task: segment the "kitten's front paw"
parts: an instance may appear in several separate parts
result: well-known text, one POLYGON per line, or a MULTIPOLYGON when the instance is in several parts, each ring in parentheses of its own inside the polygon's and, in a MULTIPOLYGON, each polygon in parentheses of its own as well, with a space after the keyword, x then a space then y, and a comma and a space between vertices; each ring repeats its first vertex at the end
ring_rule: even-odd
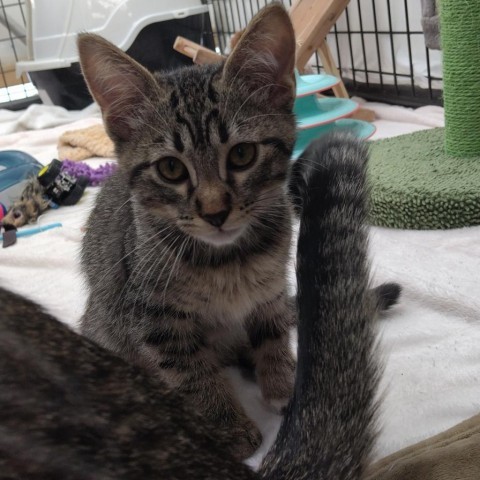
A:
POLYGON ((273 369, 264 369, 257 373, 259 383, 263 397, 267 404, 280 414, 286 406, 293 394, 295 378, 295 363, 292 357, 284 359, 280 364, 276 363, 273 369))
POLYGON ((284 415, 287 406, 290 400, 290 397, 284 397, 286 398, 276 399, 264 400, 264 403, 267 409, 272 412, 279 415, 284 415))
POLYGON ((262 435, 255 424, 247 418, 242 422, 234 425, 230 432, 234 438, 234 442, 233 453, 237 460, 242 461, 253 455, 259 448, 262 442, 262 435))
POLYGON ((225 405, 224 408, 216 410, 214 416, 210 411, 210 416, 221 432, 221 436, 224 440, 224 445, 227 447, 237 460, 242 461, 253 455, 260 446, 262 442, 262 436, 256 424, 241 410, 232 406, 225 405))

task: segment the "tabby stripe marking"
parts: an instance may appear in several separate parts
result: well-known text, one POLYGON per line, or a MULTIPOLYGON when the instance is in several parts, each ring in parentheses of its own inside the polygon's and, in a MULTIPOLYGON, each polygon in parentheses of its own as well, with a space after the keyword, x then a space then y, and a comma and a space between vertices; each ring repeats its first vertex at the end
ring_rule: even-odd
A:
POLYGON ((264 322, 258 323, 258 319, 254 319, 256 321, 248 322, 247 326, 248 336, 253 349, 257 349, 261 347, 267 340, 276 340, 282 337, 285 332, 285 328, 280 328, 274 321, 264 322))
POLYGON ((158 363, 158 365, 161 369, 168 370, 177 370, 177 372, 189 372, 195 367, 192 367, 192 362, 190 358, 185 358, 183 359, 178 357, 169 357, 165 358, 158 363))
POLYGON ((174 145, 178 152, 179 151, 181 154, 184 150, 184 145, 182 141, 181 137, 178 131, 175 131, 173 135, 174 145))
POLYGON ((130 173, 129 182, 128 182, 130 187, 133 187, 136 182, 138 178, 143 172, 143 171, 147 169, 151 166, 150 162, 144 162, 135 166, 130 173))
MULTIPOLYGON (((203 124, 201 117, 197 119, 197 114, 193 107, 193 103, 189 102, 184 102, 184 106, 187 112, 192 116, 193 122, 189 122, 191 130, 192 139, 194 146, 197 146, 204 141, 203 124), (193 134, 194 129, 196 135, 193 134)), ((180 92, 183 98, 188 98, 192 96, 191 92, 185 89, 183 85, 179 85, 180 92)), ((184 121, 188 121, 177 112, 177 122, 180 118, 184 121)), ((205 85, 202 86, 205 87, 205 85)))
POLYGON ((214 71, 209 80, 207 90, 207 96, 209 100, 213 103, 218 103, 219 97, 218 92, 214 89, 213 84, 214 79, 218 71, 217 69, 216 71, 214 71))
POLYGON ((227 142, 229 138, 229 135, 228 130, 224 121, 220 119, 219 118, 218 125, 218 129, 220 140, 223 144, 227 142))
POLYGON ((219 110, 217 109, 212 109, 214 110, 210 111, 205 120, 205 125, 206 143, 208 144, 212 143, 210 141, 210 124, 213 120, 214 118, 218 118, 219 114, 219 110))
POLYGON ((186 126, 191 137, 191 140, 194 145, 197 145, 193 127, 189 121, 184 117, 177 112, 176 115, 176 120, 177 122, 186 126))
POLYGON ((177 95, 175 91, 171 93, 170 100, 170 105, 173 110, 175 110, 179 103, 179 100, 177 95))
POLYGON ((263 145, 270 145, 276 148, 286 155, 290 156, 292 152, 292 150, 286 146, 286 144, 280 139, 276 137, 269 137, 259 142, 263 145))
POLYGON ((31 198, 33 199, 31 200, 33 204, 35 211, 36 212, 40 212, 41 210, 41 208, 39 203, 35 198, 31 198))
POLYGON ((139 308, 141 307, 141 311, 148 315, 156 318, 171 317, 180 320, 186 320, 191 317, 187 313, 169 305, 162 306, 156 305, 151 305, 141 302, 139 308))

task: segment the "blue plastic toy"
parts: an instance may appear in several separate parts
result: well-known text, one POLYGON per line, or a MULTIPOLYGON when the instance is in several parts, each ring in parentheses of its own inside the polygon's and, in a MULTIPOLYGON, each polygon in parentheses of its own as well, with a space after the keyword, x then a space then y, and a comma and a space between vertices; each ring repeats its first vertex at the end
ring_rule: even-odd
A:
POLYGON ((344 118, 355 112, 359 107, 357 103, 349 99, 332 97, 318 98, 316 94, 329 89, 339 83, 339 78, 327 74, 310 75, 299 75, 296 70, 296 100, 294 106, 294 112, 297 118, 297 139, 292 156, 294 160, 302 153, 311 141, 326 133, 334 130, 348 132, 359 138, 369 138, 375 131, 375 127, 370 123, 354 119, 344 118))
MULTIPOLYGON (((16 237, 21 237, 33 235, 52 229, 60 227, 62 227, 62 223, 57 222, 52 224, 42 225, 27 229, 18 230, 16 233, 16 237)), ((4 235, 0 234, 0 241, 4 240, 4 235)))
POLYGON ((295 70, 296 86, 296 97, 299 98, 317 93, 321 91, 330 89, 340 83, 340 79, 332 75, 322 74, 310 74, 300 75, 297 70, 295 70))
POLYGON ((36 176, 43 166, 31 156, 24 152, 14 150, 0 151, 0 202, 7 211, 13 201, 19 198, 26 182, 31 176, 36 176))

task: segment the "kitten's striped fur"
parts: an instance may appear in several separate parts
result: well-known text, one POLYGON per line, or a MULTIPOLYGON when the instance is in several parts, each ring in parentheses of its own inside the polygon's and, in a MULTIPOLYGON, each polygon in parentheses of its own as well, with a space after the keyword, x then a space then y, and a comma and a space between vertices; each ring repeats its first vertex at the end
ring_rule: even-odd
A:
POLYGON ((295 120, 293 115, 295 42, 292 26, 284 9, 273 5, 255 18, 225 65, 196 66, 153 76, 119 50, 101 38, 86 34, 79 38, 80 59, 87 83, 102 109, 106 127, 115 143, 121 169, 103 187, 89 221, 81 255, 90 293, 81 329, 87 336, 132 362, 145 366, 179 391, 189 394, 195 406, 212 420, 227 426, 241 447, 236 451, 242 459, 253 453, 260 444, 260 433, 234 399, 229 382, 223 377, 222 366, 247 356, 255 365, 257 378, 266 401, 287 403, 293 387, 295 365, 289 346, 289 331, 296 317, 288 294, 287 273, 292 237, 292 210, 286 184, 295 134, 295 120), (158 174, 158 159, 176 157, 188 171, 188 179, 180 183, 168 182, 158 174), (257 154, 252 166, 245 169, 229 168, 230 151, 243 143, 254 144, 257 154))

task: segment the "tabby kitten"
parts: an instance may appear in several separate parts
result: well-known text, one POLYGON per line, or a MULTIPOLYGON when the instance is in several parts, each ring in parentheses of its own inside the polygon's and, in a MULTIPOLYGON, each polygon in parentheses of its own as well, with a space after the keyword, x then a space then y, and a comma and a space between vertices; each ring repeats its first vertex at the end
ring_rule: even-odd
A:
POLYGON ((128 360, 149 369, 182 394, 186 394, 200 412, 229 431, 238 446, 238 458, 246 458, 256 450, 262 439, 259 431, 233 397, 231 387, 223 372, 223 366, 241 359, 253 364, 264 400, 277 407, 285 405, 293 390, 295 364, 289 345, 289 329, 295 322, 295 307, 288 294, 287 269, 292 238, 292 205, 287 186, 291 154, 295 138, 295 120, 292 110, 295 95, 294 68, 296 39, 287 13, 280 4, 269 5, 254 17, 225 64, 192 67, 154 76, 110 43, 92 34, 80 35, 78 45, 83 72, 92 94, 101 107, 106 128, 115 145, 120 168, 101 191, 90 217, 82 251, 82 262, 90 293, 81 326, 83 334, 128 360))
POLYGON ((239 444, 239 457, 246 458, 260 445, 261 434, 235 399, 221 368, 239 356, 239 346, 248 347, 264 399, 285 404, 292 393, 295 365, 289 346, 289 330, 296 316, 287 290, 287 268, 292 237, 292 210, 285 185, 295 136, 295 120, 292 110, 295 92, 294 74, 295 38, 287 12, 280 5, 270 5, 254 18, 225 65, 196 66, 154 76, 113 45, 93 34, 80 35, 78 45, 83 72, 92 94, 101 107, 106 128, 116 147, 120 169, 102 189, 89 220, 81 255, 90 293, 82 325, 82 332, 101 345, 150 370, 181 392, 191 396, 197 409, 229 429, 239 444))
POLYGON ((352 480, 362 478, 374 437, 375 394, 377 378, 372 321, 377 306, 368 290, 368 274, 365 223, 367 194, 365 183, 366 148, 359 141, 333 136, 313 143, 306 153, 298 188, 304 198, 297 259, 299 331, 298 362, 294 392, 277 439, 257 475, 235 460, 230 453, 234 446, 231 436, 186 405, 184 395, 153 376, 67 328, 27 300, 0 289, 0 468, 0 479, 16 480, 73 479, 119 480, 126 479, 158 479, 181 480, 191 478, 217 480, 264 479, 279 480, 352 480))

